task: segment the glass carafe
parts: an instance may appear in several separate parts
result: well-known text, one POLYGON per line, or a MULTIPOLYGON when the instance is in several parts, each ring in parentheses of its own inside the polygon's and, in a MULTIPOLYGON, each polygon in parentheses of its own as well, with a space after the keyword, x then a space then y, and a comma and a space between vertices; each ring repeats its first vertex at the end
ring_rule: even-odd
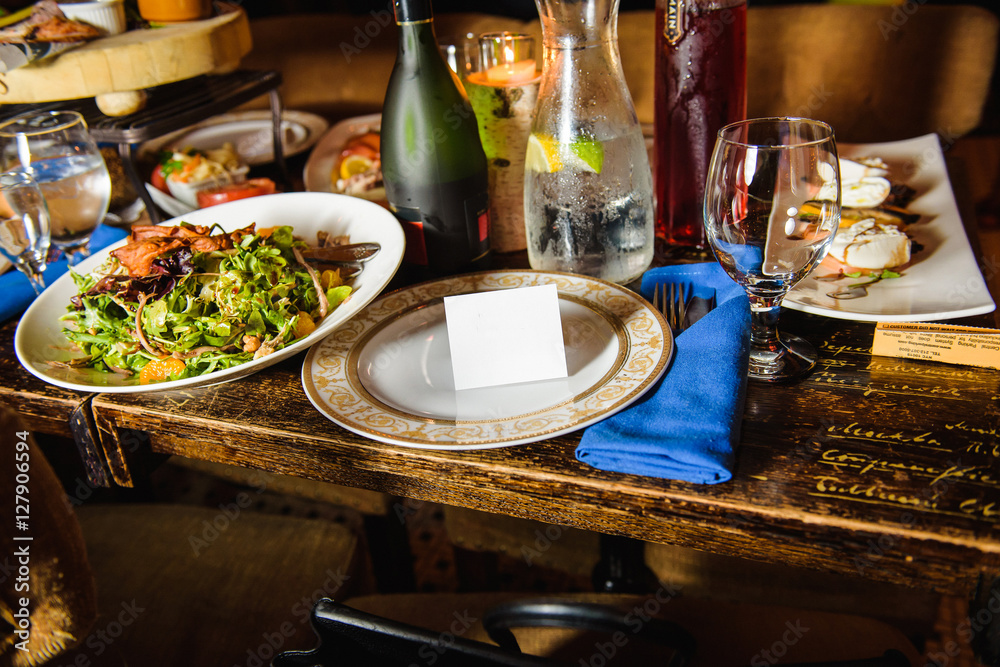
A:
POLYGON ((654 231, 652 178, 644 140, 621 66, 617 40, 618 0, 536 0, 543 32, 543 72, 526 158, 525 189, 525 220, 529 261, 533 269, 579 273, 625 284, 640 276, 652 261, 654 231))

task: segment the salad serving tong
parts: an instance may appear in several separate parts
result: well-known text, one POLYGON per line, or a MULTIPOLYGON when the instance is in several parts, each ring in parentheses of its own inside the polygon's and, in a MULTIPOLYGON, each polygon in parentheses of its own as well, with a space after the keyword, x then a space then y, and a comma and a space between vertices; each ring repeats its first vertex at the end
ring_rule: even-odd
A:
POLYGON ((375 256, 381 249, 380 244, 375 242, 366 242, 324 247, 311 247, 300 251, 303 258, 308 261, 329 263, 348 262, 365 262, 375 256))
POLYGON ((342 270, 342 277, 346 280, 354 278, 362 272, 365 263, 378 253, 381 248, 380 244, 375 242, 363 242, 336 246, 316 247, 301 250, 300 254, 303 259, 308 262, 337 267, 342 270))

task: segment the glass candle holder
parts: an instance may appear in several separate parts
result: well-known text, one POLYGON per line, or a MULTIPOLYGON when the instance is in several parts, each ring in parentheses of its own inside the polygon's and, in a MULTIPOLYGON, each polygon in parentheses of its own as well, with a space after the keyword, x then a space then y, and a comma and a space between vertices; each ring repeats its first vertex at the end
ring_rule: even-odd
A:
POLYGON ((491 246, 495 252, 511 252, 526 249, 526 238, 524 220, 524 164, 535 104, 537 100, 540 77, 534 56, 535 40, 531 35, 503 32, 482 34, 479 38, 480 58, 479 69, 468 76, 465 86, 477 118, 480 136, 489 166, 491 226, 491 246))
POLYGON ((533 36, 525 34, 506 31, 502 32, 485 33, 479 37, 480 69, 484 74, 487 83, 499 85, 515 85, 529 82, 539 77, 535 55, 535 41, 533 36))

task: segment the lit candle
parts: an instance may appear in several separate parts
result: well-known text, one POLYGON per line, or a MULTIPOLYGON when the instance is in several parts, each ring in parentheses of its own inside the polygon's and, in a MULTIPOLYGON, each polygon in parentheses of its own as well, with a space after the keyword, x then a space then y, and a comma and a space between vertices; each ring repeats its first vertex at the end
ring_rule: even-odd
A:
POLYGON ((537 75, 536 70, 536 62, 532 59, 514 62, 508 62, 493 66, 487 69, 486 74, 487 81, 492 84, 521 84, 535 79, 537 75))

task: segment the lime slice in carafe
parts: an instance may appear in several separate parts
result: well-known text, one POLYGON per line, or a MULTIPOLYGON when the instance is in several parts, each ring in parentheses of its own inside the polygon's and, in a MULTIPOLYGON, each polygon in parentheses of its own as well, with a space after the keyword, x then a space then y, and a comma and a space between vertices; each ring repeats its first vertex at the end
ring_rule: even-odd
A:
POLYGON ((596 140, 590 139, 578 139, 569 146, 572 156, 576 158, 567 161, 567 167, 571 168, 575 168, 580 171, 587 171, 599 174, 602 170, 604 158, 604 149, 602 143, 596 140))

